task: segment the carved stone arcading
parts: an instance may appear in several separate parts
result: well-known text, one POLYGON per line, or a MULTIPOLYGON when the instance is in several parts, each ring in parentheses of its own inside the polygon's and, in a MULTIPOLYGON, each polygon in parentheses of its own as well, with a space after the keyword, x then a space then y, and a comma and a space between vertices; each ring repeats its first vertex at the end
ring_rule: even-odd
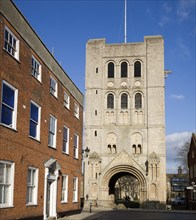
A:
POLYGON ((155 152, 152 152, 149 156, 149 163, 154 164, 159 164, 160 160, 160 159, 155 152))
POLYGON ((94 161, 99 162, 101 163, 101 159, 99 155, 94 151, 91 155, 90 153, 89 160, 89 161, 93 161, 96 162, 94 161))

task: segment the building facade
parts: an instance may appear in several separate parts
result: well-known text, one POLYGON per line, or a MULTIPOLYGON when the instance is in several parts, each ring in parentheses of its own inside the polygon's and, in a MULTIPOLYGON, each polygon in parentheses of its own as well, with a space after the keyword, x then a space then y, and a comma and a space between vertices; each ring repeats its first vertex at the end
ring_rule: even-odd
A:
POLYGON ((164 70, 164 39, 160 36, 150 36, 144 38, 144 42, 119 44, 106 44, 105 39, 88 40, 86 48, 85 116, 84 145, 86 149, 85 164, 85 191, 84 193, 87 205, 96 203, 98 206, 115 207, 115 185, 118 179, 123 176, 128 175, 132 176, 138 180, 139 188, 138 196, 141 207, 156 208, 160 208, 165 207, 166 195, 166 169, 165 146, 165 131, 164 70))
POLYGON ((176 204, 177 205, 183 202, 184 204, 185 200, 185 192, 188 185, 189 187, 189 183, 188 174, 183 174, 182 172, 182 168, 180 167, 178 167, 178 173, 176 174, 167 174, 167 202, 172 204, 176 204), (179 199, 179 203, 178 201, 179 199))
POLYGON ((46 47, 17 8, 12 1, 0 1, 0 217, 2 219, 54 219, 70 211, 76 211, 80 209, 80 185, 82 169, 82 135, 83 113, 83 95, 71 80, 46 47))
POLYGON ((187 155, 188 166, 189 170, 189 187, 187 187, 186 195, 187 209, 196 210, 196 133, 192 133, 190 145, 189 151, 187 155))

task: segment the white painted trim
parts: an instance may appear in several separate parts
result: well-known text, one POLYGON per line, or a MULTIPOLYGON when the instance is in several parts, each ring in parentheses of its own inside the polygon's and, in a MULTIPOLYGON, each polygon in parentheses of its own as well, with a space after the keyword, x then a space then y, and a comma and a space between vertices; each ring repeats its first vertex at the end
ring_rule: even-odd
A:
POLYGON ((57 220, 57 209, 56 211, 57 203, 57 191, 59 171, 60 167, 56 160, 51 158, 43 165, 45 165, 45 169, 44 184, 44 203, 43 212, 44 220, 47 220, 48 217, 47 216, 46 210, 47 200, 47 182, 49 181, 51 182, 50 189, 50 204, 49 211, 50 209, 49 217, 55 217, 57 220), (49 166, 53 163, 57 163, 57 168, 55 171, 53 176, 51 177, 49 174, 49 166))

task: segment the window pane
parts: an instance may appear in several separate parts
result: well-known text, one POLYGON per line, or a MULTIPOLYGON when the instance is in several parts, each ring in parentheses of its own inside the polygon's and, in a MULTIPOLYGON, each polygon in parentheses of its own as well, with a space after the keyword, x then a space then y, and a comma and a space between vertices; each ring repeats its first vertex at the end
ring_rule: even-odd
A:
POLYGON ((5 165, 1 163, 0 164, 0 183, 4 183, 4 171, 5 173, 4 169, 5 171, 4 167, 5 165))
POLYGON ((31 119, 32 119, 37 122, 38 122, 38 107, 35 105, 31 103, 31 119))
POLYGON ((12 116, 13 110, 8 107, 4 105, 2 105, 2 110, 1 121, 4 125, 5 124, 9 126, 12 126, 12 116))
POLYGON ((137 109, 142 108, 142 97, 140 93, 136 93, 135 98, 135 108, 137 109))
POLYGON ((49 136, 49 145, 52 146, 53 146, 53 143, 54 135, 50 133, 49 136))
POLYGON ((37 138, 37 124, 31 120, 30 123, 30 136, 35 138, 36 136, 37 138))
POLYGON ((141 77, 141 63, 138 61, 137 60, 134 64, 134 77, 141 77))
POLYGON ((113 109, 114 107, 114 98, 113 94, 108 94, 107 99, 107 108, 109 108, 113 109))
POLYGON ((55 132, 55 119, 52 117, 50 117, 50 132, 54 134, 55 132))
POLYGON ((8 204, 9 200, 9 186, 4 186, 4 203, 7 204, 8 204))
POLYGON ((31 171, 32 170, 28 169, 28 173, 27 182, 29 186, 31 183, 31 171))
POLYGON ((63 132, 63 138, 66 142, 67 140, 67 128, 64 127, 63 132))
POLYGON ((9 36, 9 42, 12 46, 13 42, 13 38, 11 34, 9 36))
POLYGON ((127 63, 126 62, 122 62, 121 65, 121 77, 127 77, 127 63))
POLYGON ((8 41, 8 32, 5 28, 5 40, 8 41))
POLYGON ((74 135, 74 146, 77 147, 77 135, 74 135))
POLYGON ((128 97, 127 94, 122 94, 121 99, 121 108, 123 109, 127 109, 128 105, 128 100, 127 102, 128 97))
POLYGON ((31 179, 32 177, 31 181, 31 185, 34 186, 35 186, 35 173, 36 171, 35 170, 31 170, 32 174, 32 175, 31 179))
POLYGON ((64 193, 65 195, 65 191, 63 190, 62 189, 62 193, 61 200, 64 201, 65 200, 64 193))
POLYGON ((3 84, 3 101, 2 99, 3 103, 4 103, 13 108, 14 108, 14 97, 15 91, 9 87, 7 85, 3 84))
POLYGON ((16 49, 16 39, 14 39, 13 42, 13 47, 15 51, 16 49))
POLYGON ((0 204, 3 204, 4 203, 3 194, 3 190, 4 186, 0 185, 0 204))
POLYGON ((108 78, 114 78, 114 63, 110 62, 108 65, 108 78))
POLYGON ((6 164, 6 179, 5 183, 10 184, 11 180, 10 182, 11 172, 11 165, 10 164, 6 164))

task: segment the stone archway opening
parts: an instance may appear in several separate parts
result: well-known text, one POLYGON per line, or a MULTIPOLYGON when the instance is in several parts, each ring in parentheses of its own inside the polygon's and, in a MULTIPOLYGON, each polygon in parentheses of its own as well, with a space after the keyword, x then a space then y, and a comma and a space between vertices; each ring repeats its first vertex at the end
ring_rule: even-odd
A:
MULTIPOLYGON (((124 187, 124 189, 123 195, 121 192, 121 198, 122 200, 123 198, 125 202, 126 195, 129 196, 130 200, 137 200, 138 205, 140 205, 136 207, 144 207, 146 206, 147 196, 147 187, 145 175, 140 170, 135 167, 131 165, 126 164, 122 164, 122 165, 113 166, 104 173, 102 180, 102 185, 100 197, 100 203, 107 207, 115 207, 117 203, 116 199, 119 199, 120 192, 118 190, 118 183, 123 177, 128 182, 126 187, 124 187)), ((120 202, 123 203, 123 200, 120 202)))
POLYGON ((111 177, 111 178, 108 185, 109 189, 109 195, 114 195, 114 203, 118 205, 118 204, 123 203, 127 205, 127 206, 138 207, 140 202, 139 199, 140 196, 139 195, 140 185, 138 179, 132 174, 128 172, 119 172, 115 174, 111 177))

